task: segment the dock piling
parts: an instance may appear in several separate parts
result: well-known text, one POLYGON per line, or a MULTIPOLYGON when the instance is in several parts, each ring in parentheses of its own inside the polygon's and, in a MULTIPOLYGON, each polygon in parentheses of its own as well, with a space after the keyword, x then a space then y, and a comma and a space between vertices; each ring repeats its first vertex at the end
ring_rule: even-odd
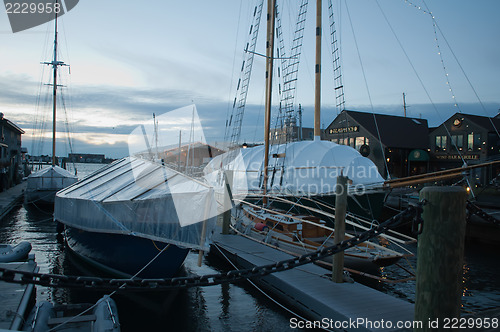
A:
MULTIPOLYGON (((335 209, 334 238, 334 242, 335 244, 339 243, 344 240, 345 236, 345 221, 347 201, 347 182, 348 178, 340 174, 337 178, 336 190, 335 209)), ((333 255, 332 276, 332 281, 339 283, 343 283, 344 255, 343 251, 333 255)))
POLYGON ((442 326, 444 319, 460 318, 460 314, 462 291, 462 281, 465 231, 466 227, 466 202, 467 192, 461 187, 436 187, 423 188, 420 193, 420 200, 424 199, 428 202, 424 205, 422 217, 424 221, 422 233, 418 236, 415 320, 423 323, 421 327, 414 331, 426 331, 442 326))

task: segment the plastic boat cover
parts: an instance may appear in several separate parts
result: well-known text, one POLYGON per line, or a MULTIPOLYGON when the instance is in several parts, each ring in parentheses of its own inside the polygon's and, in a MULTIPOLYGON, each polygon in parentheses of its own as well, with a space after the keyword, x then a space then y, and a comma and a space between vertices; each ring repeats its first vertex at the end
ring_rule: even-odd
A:
POLYGON ((53 190, 57 191, 77 182, 78 178, 74 175, 68 171, 58 166, 50 166, 42 169, 29 175, 27 181, 27 191, 38 191, 53 190))
MULTIPOLYGON (((351 181, 349 188, 350 193, 361 194, 367 189, 373 189, 381 186, 384 180, 373 162, 349 146, 341 145, 329 141, 318 140, 314 141, 304 141, 272 146, 270 148, 270 159, 268 169, 269 179, 267 184, 272 192, 300 195, 313 195, 335 193, 336 177, 342 173, 351 181)), ((205 177, 208 183, 215 185, 220 183, 220 169, 233 170, 233 193, 242 194, 259 191, 262 186, 264 162, 264 146, 257 146, 252 148, 240 149, 238 153, 228 152, 213 159, 204 169, 205 177)))
POLYGON ((55 201, 54 218, 66 225, 91 232, 126 234, 174 244, 181 247, 208 250, 210 236, 214 229, 217 212, 213 189, 209 186, 160 164, 146 160, 133 157, 127 157, 99 170, 73 185, 57 193, 55 201), (205 225, 205 235, 202 240, 203 226, 205 225))

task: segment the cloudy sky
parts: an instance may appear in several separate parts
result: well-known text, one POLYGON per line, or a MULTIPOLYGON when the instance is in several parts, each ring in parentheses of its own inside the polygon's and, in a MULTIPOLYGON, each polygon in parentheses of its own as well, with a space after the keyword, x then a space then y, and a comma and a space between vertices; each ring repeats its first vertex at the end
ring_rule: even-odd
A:
MULTIPOLYGON (((60 58, 71 66, 61 68, 62 93, 67 111, 59 111, 58 131, 62 140, 58 143, 58 155, 66 155, 68 150, 63 133, 70 130, 73 143, 73 151, 83 153, 102 153, 115 158, 126 155, 129 134, 140 124, 152 124, 152 114, 160 115, 179 107, 195 104, 208 142, 221 142, 224 138, 226 118, 231 109, 253 10, 259 0, 165 1, 82 0, 59 20, 60 58)), ((465 0, 365 0, 347 1, 335 0, 337 25, 342 53, 342 70, 347 109, 402 115, 402 92, 406 93, 409 116, 428 118, 430 125, 437 125, 458 111, 481 115, 495 116, 500 108, 500 22, 497 17, 500 10, 500 0, 469 1, 465 0)), ((0 111, 26 131, 22 144, 35 154, 49 153, 50 143, 46 142, 41 150, 31 142, 38 142, 42 132, 32 129, 42 123, 50 129, 50 114, 43 106, 49 104, 48 91, 50 68, 39 63, 52 60, 53 22, 13 34, 7 14, 3 11, 0 15, 0 111)), ((314 46, 314 3, 310 0, 296 99, 304 108, 304 126, 312 126, 314 46)), ((242 141, 260 141, 263 133, 264 60, 256 56, 241 137, 242 141)), ((323 65, 323 102, 322 123, 325 127, 335 118, 331 56, 326 5, 328 1, 324 0, 323 65)), ((285 43, 289 45, 297 12, 299 0, 277 0, 282 19, 285 43)), ((264 53, 264 15, 256 52, 264 53)))

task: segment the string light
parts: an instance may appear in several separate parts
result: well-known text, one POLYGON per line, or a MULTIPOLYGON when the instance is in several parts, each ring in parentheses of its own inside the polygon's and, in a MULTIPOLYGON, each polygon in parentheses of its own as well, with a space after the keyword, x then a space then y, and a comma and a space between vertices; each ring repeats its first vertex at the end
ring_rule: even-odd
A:
POLYGON ((410 1, 411 0, 405 0, 405 2, 409 5, 430 16, 432 20, 433 26, 433 30, 435 38, 434 38, 440 59, 441 64, 446 78, 446 83, 449 87, 449 91, 451 94, 452 99, 455 101, 454 106, 455 107, 457 108, 459 112, 461 112, 460 108, 457 102, 456 101, 456 97, 454 91, 450 82, 448 78, 449 77, 442 54, 441 49, 438 38, 437 29, 437 24, 434 16, 431 11, 426 10, 410 1))

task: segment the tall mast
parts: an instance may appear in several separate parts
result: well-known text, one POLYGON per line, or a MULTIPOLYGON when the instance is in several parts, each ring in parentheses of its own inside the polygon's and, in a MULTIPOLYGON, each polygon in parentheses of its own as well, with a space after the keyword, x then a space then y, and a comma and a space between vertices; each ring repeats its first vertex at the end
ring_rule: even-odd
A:
POLYGON ((58 87, 57 82, 57 70, 58 66, 67 66, 64 62, 57 60, 57 47, 58 43, 57 20, 57 13, 55 13, 55 26, 54 41, 54 45, 53 62, 43 62, 42 64, 52 65, 53 71, 53 125, 52 132, 53 130, 52 143, 52 166, 56 165, 56 121, 57 87, 58 87))
POLYGON ((57 87, 57 65, 58 67, 57 60, 57 12, 55 15, 55 25, 54 48, 54 52, 52 66, 53 64, 53 126, 52 149, 52 166, 55 166, 56 162, 56 119, 57 87))
POLYGON ((322 17, 321 13, 322 5, 322 0, 317 0, 316 5, 316 54, 315 58, 316 62, 315 67, 315 96, 314 129, 314 140, 320 140, 321 132, 320 124, 321 92, 321 43, 322 17))
POLYGON ((267 193, 268 173, 269 155, 269 144, 270 128, 271 112, 272 90, 273 63, 274 45, 275 14, 276 0, 268 0, 267 23, 266 59, 266 81, 265 104, 265 129, 264 138, 265 144, 264 167, 263 190, 264 197, 263 200, 264 205, 267 205, 267 199, 265 196, 267 193))

